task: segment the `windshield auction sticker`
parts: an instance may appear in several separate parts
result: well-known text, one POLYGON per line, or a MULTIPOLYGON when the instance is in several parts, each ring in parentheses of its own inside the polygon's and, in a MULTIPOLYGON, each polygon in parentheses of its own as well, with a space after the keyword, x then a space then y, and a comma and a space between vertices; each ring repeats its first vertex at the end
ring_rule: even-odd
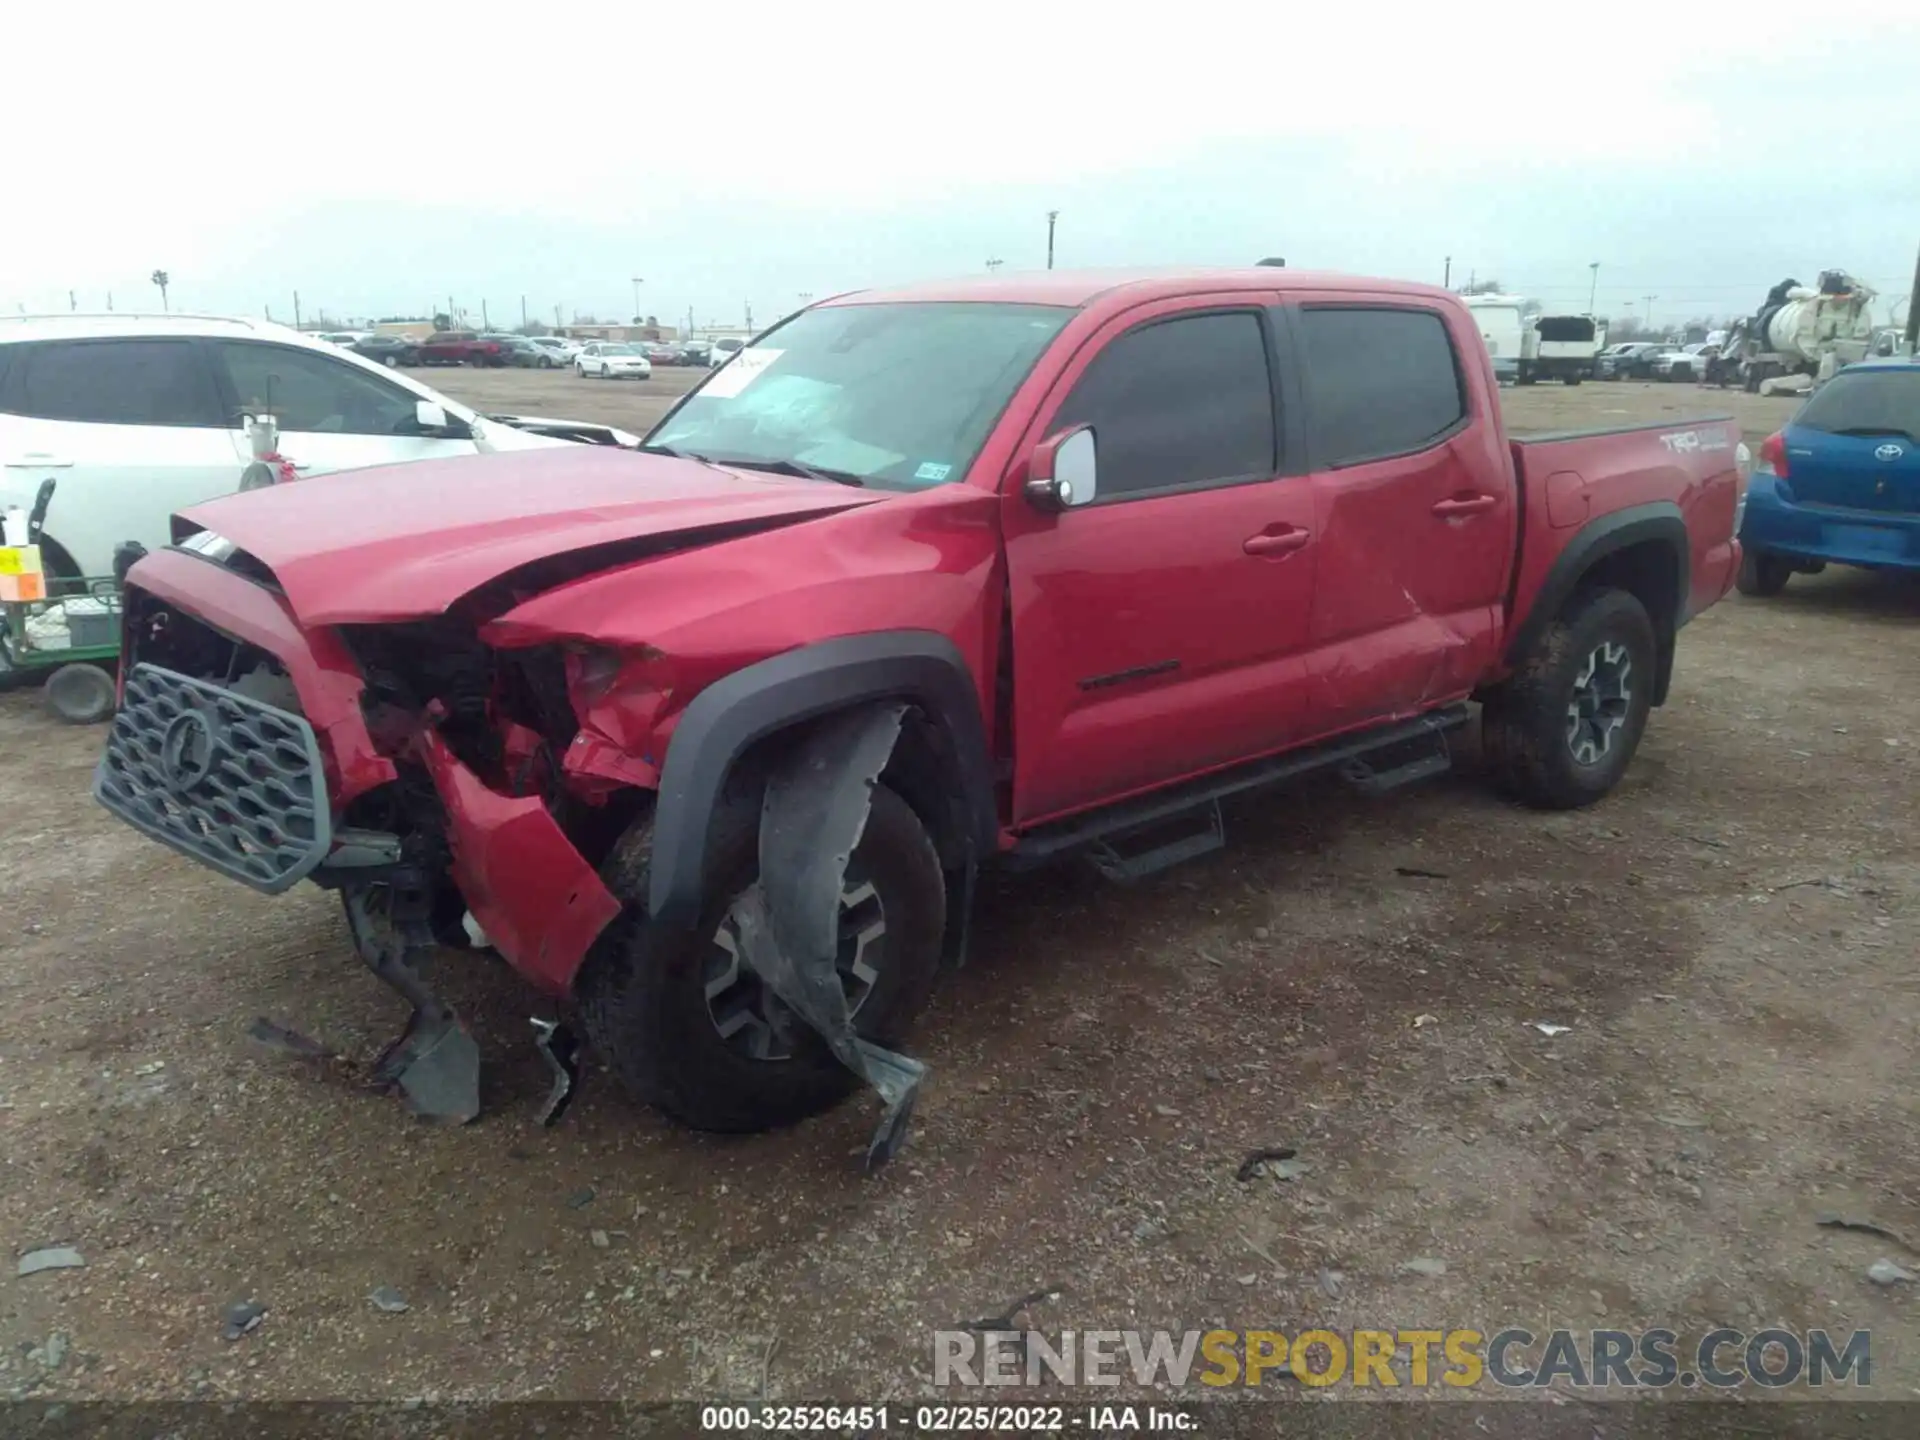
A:
POLYGON ((707 383, 700 392, 702 398, 732 398, 740 394, 774 363, 784 353, 784 349, 764 348, 747 348, 737 353, 733 359, 722 366, 707 383))

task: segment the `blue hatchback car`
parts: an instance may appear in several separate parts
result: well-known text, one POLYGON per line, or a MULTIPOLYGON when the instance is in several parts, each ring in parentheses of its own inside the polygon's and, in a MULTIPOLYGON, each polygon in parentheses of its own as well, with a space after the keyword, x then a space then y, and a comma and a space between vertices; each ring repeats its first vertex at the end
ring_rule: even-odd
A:
POLYGON ((1828 563, 1920 573, 1920 361, 1894 360, 1849 365, 1816 391, 1783 429, 1763 443, 1749 485, 1739 536, 1744 552, 1738 587, 1744 595, 1776 595, 1796 572, 1816 572, 1828 563))

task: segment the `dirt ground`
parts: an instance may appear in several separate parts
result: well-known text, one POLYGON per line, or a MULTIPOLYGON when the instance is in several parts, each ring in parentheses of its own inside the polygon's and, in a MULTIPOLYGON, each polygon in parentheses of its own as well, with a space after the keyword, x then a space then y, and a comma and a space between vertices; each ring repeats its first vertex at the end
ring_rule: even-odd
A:
MULTIPOLYGON (((0 984, 0 1234, 15 1252, 71 1244, 86 1268, 0 1278, 0 1391, 54 1397, 903 1397, 926 1393, 932 1332, 1048 1288, 1031 1317, 1041 1327, 1599 1326, 1871 1328, 1876 1394, 1920 1395, 1916 1286, 1869 1283, 1877 1258, 1920 1267, 1895 1241, 1815 1226, 1822 1211, 1867 1217, 1920 1241, 1920 1107, 1914 1087, 1920 929, 1920 590, 1833 571, 1761 603, 1733 597, 1683 632, 1675 684, 1619 794, 1588 812, 1547 816, 1502 805, 1470 773, 1372 801, 1328 785, 1238 805, 1227 851, 1126 890, 1069 869, 988 883, 971 965, 945 981, 913 1047, 932 1072, 909 1147, 889 1171, 864 1179, 855 1158, 875 1115, 865 1097, 787 1133, 729 1141, 677 1131, 594 1074, 560 1128, 534 1127, 545 1073, 527 1038, 528 996, 504 967, 447 957, 435 977, 473 1022, 489 1064, 484 1120, 458 1131, 429 1128, 359 1086, 359 1071, 404 1017, 352 958, 335 905, 316 891, 261 898, 139 838, 92 804, 87 783, 104 732, 54 724, 29 692, 0 696, 0 849, 10 913, 0 984), (320 1036, 354 1063, 321 1070, 256 1052, 244 1036, 262 1014, 320 1036), (1296 1178, 1235 1180, 1249 1150, 1296 1147, 1296 1178), (222 1307, 248 1298, 269 1307, 258 1330, 223 1341, 222 1307), (405 1296, 404 1314, 369 1302, 381 1285, 405 1296), (1402 1272, 1414 1257, 1444 1260, 1444 1274, 1402 1272)), ((1756 443, 1792 403, 1643 383, 1510 392, 1512 422, 1523 430, 1734 410, 1756 443)), ((429 381, 486 408, 601 418, 641 430, 689 376, 616 384, 540 375, 438 371, 429 381)))

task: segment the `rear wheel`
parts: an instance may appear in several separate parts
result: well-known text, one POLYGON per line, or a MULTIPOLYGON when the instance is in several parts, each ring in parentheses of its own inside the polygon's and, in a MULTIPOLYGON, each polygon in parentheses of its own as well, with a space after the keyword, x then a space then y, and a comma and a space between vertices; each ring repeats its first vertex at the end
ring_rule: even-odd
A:
MULTIPOLYGON (((636 1097, 695 1129, 738 1133, 790 1124, 835 1102, 854 1089, 857 1079, 762 983, 740 954, 734 917, 742 896, 757 881, 760 792, 756 785, 729 796, 713 819, 703 914, 690 934, 650 934, 645 920, 653 836, 651 815, 634 824, 605 866, 602 878, 627 907, 596 943, 579 982, 583 1026, 597 1053, 636 1097)), ((840 980, 860 1035, 885 1045, 897 1045, 924 1004, 937 973, 945 921, 945 881, 929 837, 912 809, 891 788, 875 786, 868 824, 849 862, 841 897, 840 980)))
POLYGON ((1782 592, 1794 573, 1794 567, 1782 557, 1748 549, 1743 555, 1736 582, 1739 593, 1750 597, 1765 598, 1775 596, 1782 592))
POLYGON ((1581 592, 1547 628, 1514 674, 1484 706, 1482 750, 1499 787, 1536 808, 1567 809, 1589 805, 1615 788, 1640 742, 1651 707, 1656 651, 1653 624, 1639 599, 1624 590, 1606 589, 1581 592))

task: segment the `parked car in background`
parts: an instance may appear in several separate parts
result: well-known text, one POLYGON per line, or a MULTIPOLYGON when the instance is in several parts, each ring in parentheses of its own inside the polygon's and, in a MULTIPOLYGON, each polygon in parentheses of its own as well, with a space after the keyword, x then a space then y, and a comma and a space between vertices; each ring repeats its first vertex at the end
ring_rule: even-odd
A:
POLYGON ((508 360, 499 338, 470 331, 456 330, 434 333, 419 345, 419 359, 425 365, 460 364, 479 366, 499 366, 507 364, 508 360))
POLYGON ((344 347, 350 348, 357 342, 370 336, 371 332, 361 331, 345 331, 343 332, 318 332, 316 338, 344 347))
MULTIPOLYGON (((1478 700, 1483 766, 1509 794, 1551 811, 1596 804, 1620 783, 1673 674, 1677 631, 1731 588, 1745 456, 1730 420, 1679 420, 1530 439, 1507 435, 1489 358, 1461 299, 1435 287, 1265 269, 965 281, 841 297, 793 315, 661 419, 640 455, 561 453, 412 468, 217 500, 181 515, 200 552, 149 554, 128 575, 124 703, 94 779, 100 802, 150 838, 267 895, 310 881, 339 891, 358 952, 418 1007, 386 1074, 447 1120, 480 1113, 479 1052, 409 963, 442 940, 493 949, 543 995, 576 1003, 592 1053, 639 1098, 692 1126, 735 1133, 787 1125, 872 1083, 885 1107, 868 1166, 898 1150, 924 1070, 897 1051, 940 974, 961 963, 979 869, 1089 855, 1113 879, 1136 879, 1226 843, 1221 799, 1317 773, 1378 794, 1445 772, 1478 700), (184 734, 201 745, 191 767, 155 761, 184 734), (261 731, 271 736, 272 782, 253 782, 261 731)), ((245 1017, 252 990, 239 978, 206 1014, 245 1017)))
MULTIPOLYGON (((109 575, 116 545, 133 539, 153 550, 170 543, 169 512, 202 499, 234 492, 252 455, 244 417, 270 410, 279 424, 280 450, 300 478, 403 461, 565 445, 569 441, 631 447, 636 437, 605 425, 527 417, 481 415, 405 375, 315 337, 265 321, 123 314, 0 318, 0 507, 30 507, 43 480, 58 484, 43 541, 48 570, 68 577, 109 575)), ((395 484, 405 483, 406 471, 389 471, 395 484)))
POLYGON ((651 365, 677 367, 687 363, 682 348, 668 343, 655 343, 644 346, 644 351, 651 365))
POLYGON ((420 365, 419 343, 413 339, 402 336, 388 336, 375 334, 364 337, 347 347, 360 357, 391 367, 420 365))
POLYGON ((533 336, 529 338, 533 344, 545 350, 552 356, 555 365, 562 368, 570 366, 581 348, 579 344, 565 337, 555 336, 533 336))
POLYGON ((1743 594, 1765 597, 1780 593, 1794 573, 1814 573, 1829 564, 1920 573, 1920 366, 1903 359, 1863 361, 1843 368, 1812 394, 1784 428, 1762 443, 1740 529, 1744 555, 1739 585, 1743 594))
POLYGON ((1598 359, 1598 371, 1601 379, 1651 379, 1655 357, 1667 347, 1660 342, 1625 342, 1608 348, 1598 359))
POLYGON ((704 366, 708 364, 711 348, 710 343, 703 341, 689 341, 682 344, 681 349, 686 359, 685 363, 696 366, 704 366))
POLYGON ((730 337, 711 341, 708 352, 707 363, 710 368, 717 368, 745 348, 746 341, 730 337))
POLYGON ((537 344, 529 337, 512 335, 495 337, 503 347, 507 364, 517 368, 557 368, 560 363, 557 357, 548 349, 537 344))
POLYGON ((1704 341, 1661 352, 1653 360, 1654 378, 1666 381, 1683 381, 1701 378, 1704 371, 1710 348, 1704 341))
POLYGON ((646 355, 633 345, 617 342, 593 342, 582 348, 574 363, 578 376, 607 379, 634 378, 645 379, 651 377, 652 367, 646 355))

